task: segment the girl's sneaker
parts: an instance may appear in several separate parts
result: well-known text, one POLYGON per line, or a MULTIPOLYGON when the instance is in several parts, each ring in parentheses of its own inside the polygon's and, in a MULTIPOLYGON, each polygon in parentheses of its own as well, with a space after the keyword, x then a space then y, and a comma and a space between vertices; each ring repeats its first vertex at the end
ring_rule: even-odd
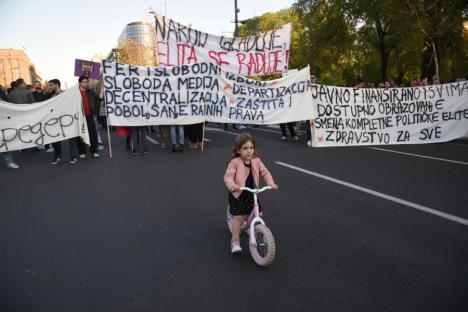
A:
POLYGON ((232 239, 231 242, 231 253, 237 253, 242 251, 242 248, 241 248, 239 239, 238 238, 236 239, 232 239))

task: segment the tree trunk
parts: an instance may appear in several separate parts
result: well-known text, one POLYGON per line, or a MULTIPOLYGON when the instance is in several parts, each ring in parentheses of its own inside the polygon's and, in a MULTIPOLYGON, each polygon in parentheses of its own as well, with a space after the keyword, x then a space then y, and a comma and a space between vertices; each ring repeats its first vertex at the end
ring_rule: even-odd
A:
POLYGON ((399 87, 402 83, 405 72, 404 66, 403 66, 399 51, 397 48, 395 52, 397 63, 397 74, 396 83, 397 83, 399 87))
POLYGON ((435 77, 440 80, 439 75, 439 65, 438 67, 440 57, 437 51, 439 50, 435 42, 437 42, 436 38, 432 38, 428 36, 424 44, 424 48, 422 60, 421 75, 421 79, 427 78, 430 82, 435 77))
POLYGON ((380 71, 380 76, 381 82, 382 82, 386 81, 387 77, 388 58, 388 54, 385 48, 385 41, 386 31, 383 26, 379 16, 377 15, 375 18, 375 23, 377 34, 378 42, 378 46, 381 64, 380 71))
POLYGON ((434 62, 435 72, 433 76, 431 76, 431 83, 433 80, 433 78, 440 80, 439 77, 439 70, 438 59, 438 55, 437 51, 436 46, 433 40, 432 39, 431 44, 433 52, 433 58, 434 62))
POLYGON ((381 82, 385 82, 387 79, 388 58, 388 55, 386 51, 385 50, 385 45, 383 41, 381 41, 379 45, 379 50, 380 58, 381 62, 380 75, 381 82))

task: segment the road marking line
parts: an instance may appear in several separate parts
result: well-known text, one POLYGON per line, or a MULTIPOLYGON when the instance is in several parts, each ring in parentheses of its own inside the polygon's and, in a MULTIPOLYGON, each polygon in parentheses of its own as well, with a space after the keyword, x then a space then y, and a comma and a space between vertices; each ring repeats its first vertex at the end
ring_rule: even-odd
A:
POLYGON ((320 178, 366 193, 391 201, 425 212, 431 214, 438 216, 442 218, 468 226, 468 220, 446 213, 433 209, 411 202, 392 196, 382 193, 363 187, 347 182, 333 178, 298 167, 282 162, 276 161, 277 164, 298 171, 320 178))
MULTIPOLYGON (((265 129, 257 128, 248 126, 250 127, 247 128, 261 131, 276 133, 281 134, 283 133, 280 131, 276 131, 265 129)), ((299 130, 296 129, 296 133, 306 133, 305 131, 299 130)))
POLYGON ((239 133, 237 133, 226 131, 222 129, 217 128, 205 127, 206 130, 210 131, 214 131, 224 133, 235 135, 239 135, 239 133))
POLYGON ((156 140, 147 135, 146 134, 146 139, 152 143, 156 145, 160 143, 156 140))
POLYGON ((381 148, 369 148, 372 149, 382 151, 389 152, 406 155, 418 157, 423 158, 431 159, 448 162, 453 163, 461 164, 464 165, 468 165, 468 163, 464 162, 446 159, 433 157, 416 154, 409 153, 392 150, 385 149, 381 148))
POLYGON ((261 131, 275 133, 281 134, 281 132, 280 131, 276 131, 265 129, 250 127, 248 128, 251 129, 261 131))
MULTIPOLYGON (((226 133, 238 136, 241 133, 237 133, 226 131, 223 130, 223 129, 207 127, 205 129, 210 131, 214 131, 226 133)), ((261 131, 270 132, 274 133, 281 134, 281 132, 270 130, 258 128, 250 127, 246 128, 249 129, 257 130, 261 131)), ((303 133, 305 132, 299 131, 295 131, 299 133, 303 133)))
POLYGON ((207 142, 211 142, 211 140, 207 138, 204 138, 204 141, 207 142))

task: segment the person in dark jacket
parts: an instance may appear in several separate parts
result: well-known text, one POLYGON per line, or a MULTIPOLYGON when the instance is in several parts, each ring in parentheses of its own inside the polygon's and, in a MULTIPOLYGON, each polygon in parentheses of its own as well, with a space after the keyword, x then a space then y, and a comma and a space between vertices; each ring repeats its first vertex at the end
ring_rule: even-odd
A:
POLYGON ((186 125, 185 128, 184 132, 188 135, 190 143, 189 148, 194 149, 199 149, 202 147, 203 133, 203 123, 199 123, 199 124, 186 125))
POLYGON ((35 81, 33 87, 33 89, 32 93, 35 100, 35 102, 41 102, 47 100, 47 97, 43 90, 41 83, 39 81, 35 81))
POLYGON ((0 100, 7 102, 8 101, 8 97, 4 89, 3 90, 3 86, 0 85, 0 100))
POLYGON ((27 104, 34 103, 35 101, 31 91, 26 90, 26 84, 24 80, 25 79, 19 78, 15 81, 17 86, 12 92, 8 94, 9 102, 17 104, 27 104))
MULTIPOLYGON (((93 112, 99 108, 98 104, 101 100, 99 96, 91 89, 88 88, 89 80, 87 76, 80 76, 78 80, 79 84, 79 87, 82 99, 83 109, 85 117, 87 124, 90 142, 90 152, 94 158, 99 158, 100 156, 98 153, 98 145, 97 130, 94 118, 93 112)), ((83 160, 86 156, 86 146, 84 142, 80 138, 78 142, 79 156, 83 160)))
MULTIPOLYGON (((69 146, 70 158, 69 164, 77 164, 77 146, 78 138, 65 139, 64 142, 68 141, 69 146)), ((59 79, 53 79, 48 82, 50 92, 47 98, 52 98, 60 95, 63 91, 61 88, 61 83, 59 79)), ((62 158, 62 141, 58 141, 53 143, 52 144, 54 151, 54 159, 51 163, 51 165, 56 165, 60 163, 62 158)))
MULTIPOLYGON (((11 152, 2 152, 3 156, 5 165, 10 169, 17 169, 20 167, 15 163, 14 162, 13 157, 11 152)), ((8 102, 8 98, 5 91, 1 85, 0 86, 0 100, 7 102, 8 102)))

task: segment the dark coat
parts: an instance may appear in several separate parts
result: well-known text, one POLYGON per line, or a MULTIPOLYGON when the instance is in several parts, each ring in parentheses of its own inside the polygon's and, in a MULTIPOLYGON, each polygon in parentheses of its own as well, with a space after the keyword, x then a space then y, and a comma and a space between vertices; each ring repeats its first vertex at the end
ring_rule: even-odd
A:
POLYGON ((93 111, 93 114, 97 116, 99 116, 100 108, 101 103, 103 99, 99 97, 94 90, 90 89, 87 89, 87 93, 90 105, 93 111))
POLYGON ((9 100, 9 102, 17 104, 27 104, 34 103, 35 101, 31 91, 28 91, 27 89, 20 87, 18 87, 12 91, 8 96, 9 100))
POLYGON ((47 95, 43 92, 42 91, 40 92, 32 92, 33 96, 35 100, 35 102, 40 102, 44 101, 48 99, 47 95))
POLYGON ((6 94, 6 93, 3 88, 0 87, 0 100, 8 102, 8 98, 6 94))

